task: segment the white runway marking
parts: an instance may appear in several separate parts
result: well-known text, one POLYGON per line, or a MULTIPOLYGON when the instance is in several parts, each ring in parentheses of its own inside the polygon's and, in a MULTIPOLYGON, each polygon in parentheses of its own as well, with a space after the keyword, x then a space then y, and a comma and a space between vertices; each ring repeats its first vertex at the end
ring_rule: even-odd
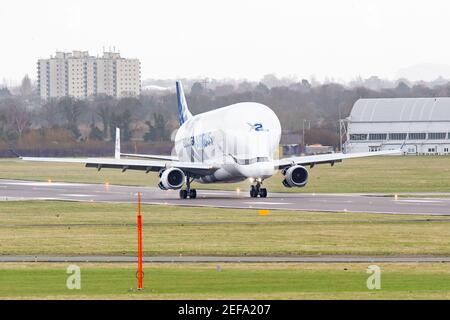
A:
POLYGON ((352 203, 355 201, 349 200, 338 200, 334 199, 330 200, 330 199, 325 200, 319 199, 321 200, 317 199, 317 200, 315 199, 311 199, 313 200, 309 200, 309 202, 326 203, 330 202, 337 203, 352 203))
POLYGON ((45 182, 3 182, 3 184, 8 185, 26 186, 43 187, 50 187, 48 186, 58 187, 62 186, 69 187, 74 187, 83 186, 86 184, 69 184, 65 183, 45 182))
POLYGON ((411 199, 407 200, 397 200, 397 202, 401 202, 418 203, 442 203, 442 201, 430 200, 424 200, 414 199, 411 199))
POLYGON ((201 192, 201 195, 226 195, 226 193, 222 192, 201 192))
POLYGON ((79 194, 61 194, 61 196, 72 197, 95 197, 95 195, 91 195, 79 194))
POLYGON ((25 201, 30 200, 34 201, 45 200, 59 200, 58 198, 44 197, 31 197, 33 198, 25 197, 10 197, 6 196, 8 197, 0 197, 0 201, 18 201, 16 200, 25 201))
POLYGON ((256 204, 273 205, 289 205, 292 203, 276 202, 272 202, 256 201, 254 202, 245 202, 245 204, 256 204))

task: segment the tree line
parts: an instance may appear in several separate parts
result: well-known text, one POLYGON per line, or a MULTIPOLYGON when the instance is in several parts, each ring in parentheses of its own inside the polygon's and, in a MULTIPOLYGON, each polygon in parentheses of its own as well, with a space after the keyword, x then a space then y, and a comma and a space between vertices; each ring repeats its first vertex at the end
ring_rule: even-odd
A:
MULTIPOLYGON (((54 144, 54 140, 48 139, 52 132, 61 132, 58 136, 68 141, 57 143, 66 147, 68 142, 79 147, 90 144, 108 143, 114 140, 115 127, 121 128, 122 141, 132 143, 147 143, 147 145, 170 145, 171 133, 178 128, 177 103, 175 92, 169 91, 162 93, 147 93, 135 98, 116 99, 112 97, 104 96, 86 100, 81 100, 70 97, 41 101, 31 83, 30 79, 26 77, 19 88, 12 92, 7 88, 0 88, 0 149, 30 144, 30 148, 40 148, 54 144), (29 141, 41 141, 38 145, 29 141)), ((204 112, 235 103, 247 101, 259 102, 267 105, 273 109, 280 119, 284 131, 301 132, 306 119, 309 125, 306 142, 337 146, 339 141, 338 130, 338 120, 348 117, 354 102, 360 98, 427 97, 437 97, 450 96, 450 83, 431 88, 422 84, 410 85, 400 81, 396 87, 374 90, 364 87, 350 87, 335 83, 312 85, 307 79, 297 82, 279 86, 269 86, 263 82, 255 83, 224 84, 209 88, 201 82, 194 82, 190 88, 186 88, 188 104, 193 114, 204 112)))

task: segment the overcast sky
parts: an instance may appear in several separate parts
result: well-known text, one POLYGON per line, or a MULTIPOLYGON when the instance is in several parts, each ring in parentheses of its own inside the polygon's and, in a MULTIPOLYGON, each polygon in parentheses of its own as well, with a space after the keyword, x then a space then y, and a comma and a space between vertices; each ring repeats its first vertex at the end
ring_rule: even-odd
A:
MULTIPOLYGON (((348 81, 359 75, 363 77, 374 75, 389 78, 397 77, 400 69, 423 63, 432 64, 436 70, 450 65, 450 1, 386 0, 317 0, 311 1, 265 0, 209 0, 151 1, 133 0, 83 1, 51 0, 28 1, 24 0, 2 0, 0 7, 1 50, 0 55, 0 80, 18 81, 27 73, 36 79, 36 62, 38 58, 51 56, 57 50, 88 50, 91 55, 101 54, 103 48, 116 47, 124 57, 136 57, 141 60, 142 78, 209 77, 220 78, 229 77, 255 80, 268 73, 274 73, 280 76, 296 75, 300 78, 308 78, 313 75, 320 80, 326 77, 348 81)), ((416 74, 417 78, 435 75, 416 74)))

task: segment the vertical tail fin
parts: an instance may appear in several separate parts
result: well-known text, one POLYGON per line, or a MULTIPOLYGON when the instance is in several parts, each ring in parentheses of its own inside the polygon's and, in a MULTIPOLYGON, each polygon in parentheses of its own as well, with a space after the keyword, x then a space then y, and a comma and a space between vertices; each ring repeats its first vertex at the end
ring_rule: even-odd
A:
POLYGON ((177 102, 178 104, 178 112, 179 122, 180 126, 189 119, 192 115, 188 108, 187 104, 182 85, 181 81, 176 81, 177 102))
POLYGON ((120 129, 118 128, 116 128, 115 146, 115 159, 120 159, 121 154, 120 141, 120 129))

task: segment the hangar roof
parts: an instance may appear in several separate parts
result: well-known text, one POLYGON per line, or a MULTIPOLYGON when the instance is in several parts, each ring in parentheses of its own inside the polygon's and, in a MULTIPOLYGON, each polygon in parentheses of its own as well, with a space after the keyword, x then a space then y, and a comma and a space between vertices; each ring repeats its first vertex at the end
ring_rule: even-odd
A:
POLYGON ((359 99, 353 106, 349 119, 352 122, 375 122, 379 121, 384 122, 402 121, 406 122, 415 121, 450 121, 450 97, 444 97, 442 98, 393 98, 371 99, 359 99))

